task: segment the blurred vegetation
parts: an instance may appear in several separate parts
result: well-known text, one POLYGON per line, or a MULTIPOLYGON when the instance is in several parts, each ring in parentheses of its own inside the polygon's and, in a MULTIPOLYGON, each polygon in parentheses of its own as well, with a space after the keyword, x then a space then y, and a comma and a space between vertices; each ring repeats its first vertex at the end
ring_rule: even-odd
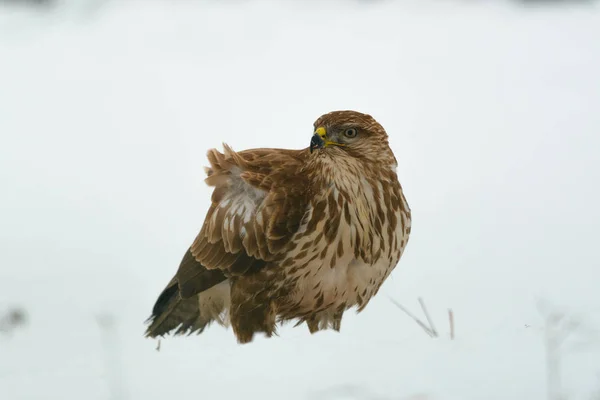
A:
MULTIPOLYGON (((20 6, 30 6, 40 8, 48 8, 60 5, 92 5, 92 4, 97 6, 110 1, 111 0, 0 0, 0 4, 6 4, 20 6)), ((546 4, 586 3, 593 3, 598 0, 512 0, 513 3, 520 3, 525 5, 546 4)), ((359 0, 363 2, 381 2, 381 0, 359 0)), ((382 1, 395 2, 399 2, 404 0, 384 0, 382 1)), ((301 2, 305 0, 296 0, 301 2)), ((499 2, 503 0, 496 0, 499 2)), ((480 0, 481 3, 484 0, 480 0)))
POLYGON ((11 334, 17 329, 25 325, 27 321, 27 315, 24 309, 15 307, 10 309, 3 314, 0 314, 0 333, 5 334, 11 334))

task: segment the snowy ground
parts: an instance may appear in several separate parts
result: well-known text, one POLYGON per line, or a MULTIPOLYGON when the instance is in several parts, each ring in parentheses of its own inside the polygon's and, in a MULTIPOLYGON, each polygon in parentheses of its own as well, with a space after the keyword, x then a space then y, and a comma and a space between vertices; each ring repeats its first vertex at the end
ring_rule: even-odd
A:
POLYGON ((124 399, 481 399, 546 399, 545 322, 537 308, 540 298, 580 322, 560 348, 562 387, 568 399, 589 399, 600 387, 600 257, 596 249, 600 222, 600 10, 593 6, 524 9, 504 4, 444 1, 402 2, 129 1, 108 3, 104 8, 79 7, 44 13, 0 7, 0 314, 14 304, 26 307, 30 323, 10 337, 0 335, 0 398, 9 400, 50 399, 109 399, 113 390, 124 399), (385 126, 400 164, 399 173, 413 213, 413 235, 397 269, 363 314, 347 313, 341 333, 325 332, 310 336, 305 328, 282 327, 279 338, 238 346, 231 332, 215 325, 201 336, 163 340, 159 353, 154 341, 143 339, 144 319, 202 223, 210 192, 202 181, 206 150, 225 142, 237 149, 252 147, 307 147, 313 120, 326 111, 350 108, 370 113, 385 126), (418 314, 417 297, 423 296, 443 337, 432 339, 390 302, 391 296, 418 314), (116 318, 117 342, 106 345, 96 317, 107 314, 116 318), (448 340, 446 309, 452 307, 456 316, 456 341, 448 340))

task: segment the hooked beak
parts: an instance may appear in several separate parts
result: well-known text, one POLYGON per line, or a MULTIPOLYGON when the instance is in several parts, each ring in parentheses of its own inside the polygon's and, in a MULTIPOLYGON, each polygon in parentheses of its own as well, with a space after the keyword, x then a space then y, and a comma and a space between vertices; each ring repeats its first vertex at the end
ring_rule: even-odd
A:
POLYGON ((316 129, 314 134, 311 139, 310 146, 310 150, 311 154, 315 149, 321 149, 325 147, 326 147, 327 142, 326 141, 326 132, 325 128, 321 127, 320 127, 316 129))

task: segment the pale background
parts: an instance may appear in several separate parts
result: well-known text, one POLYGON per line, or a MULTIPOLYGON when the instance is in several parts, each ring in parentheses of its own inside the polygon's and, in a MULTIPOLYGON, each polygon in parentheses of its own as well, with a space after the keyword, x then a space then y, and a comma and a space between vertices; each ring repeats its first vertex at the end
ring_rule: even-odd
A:
POLYGON ((46 7, 22 6, 15 0, 0 3, 0 317, 16 307, 25 313, 25 323, 0 333, 0 398, 4 400, 63 399, 380 399, 492 400, 560 398, 590 400, 600 398, 600 234, 600 3, 594 2, 543 4, 528 8, 517 2, 436 0, 410 1, 67 1, 46 7), (203 182, 206 151, 225 142, 237 150, 255 147, 303 148, 309 145, 313 121, 324 112, 349 108, 372 114, 386 128, 399 163, 399 175, 413 213, 412 237, 398 267, 363 313, 347 312, 340 331, 310 335, 307 328, 282 327, 279 337, 239 347, 231 331, 212 325, 203 335, 163 340, 158 353, 155 341, 143 338, 145 318, 202 224, 211 192, 203 182), (561 314, 572 323, 561 331, 567 338, 549 363, 546 359, 547 314, 561 314), (416 299, 423 296, 441 337, 432 339, 390 301, 390 296, 424 319, 416 299), (448 337, 447 308, 455 310, 456 340, 448 337), (554 385, 547 389, 548 367, 554 385))

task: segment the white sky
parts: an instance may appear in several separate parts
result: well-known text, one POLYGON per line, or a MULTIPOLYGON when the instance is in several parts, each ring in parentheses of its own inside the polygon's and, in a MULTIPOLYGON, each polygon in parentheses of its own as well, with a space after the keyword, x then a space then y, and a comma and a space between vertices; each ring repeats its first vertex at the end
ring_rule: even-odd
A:
POLYGON ((564 352, 562 363, 563 386, 570 399, 586 399, 600 384, 599 344, 600 312, 598 239, 600 183, 600 13, 593 7, 524 10, 507 6, 486 7, 456 3, 348 2, 309 3, 256 1, 179 3, 149 2, 110 3, 96 15, 69 10, 48 16, 0 9, 0 313, 13 304, 26 307, 30 323, 11 338, 0 337, 0 397, 10 399, 106 399, 109 395, 102 337, 94 316, 109 312, 117 318, 122 377, 129 399, 177 397, 220 398, 305 399, 338 386, 355 386, 389 400, 424 393, 428 399, 529 399, 545 397, 543 321, 536 307, 541 298, 585 322, 573 343, 586 341, 579 351, 564 352), (406 253, 388 282, 360 316, 348 311, 339 334, 327 331, 311 337, 305 328, 284 327, 279 338, 238 346, 231 331, 215 326, 200 336, 163 340, 161 352, 154 351, 155 343, 142 337, 145 318, 202 224, 211 192, 203 183, 206 150, 225 142, 239 150, 252 147, 306 147, 315 118, 333 109, 354 109, 371 114, 385 126, 400 164, 399 172, 413 215, 413 231, 406 253), (388 300, 389 295, 417 312, 417 297, 424 297, 444 338, 432 341, 388 300), (457 341, 448 341, 445 312, 451 306, 457 315, 457 341))

